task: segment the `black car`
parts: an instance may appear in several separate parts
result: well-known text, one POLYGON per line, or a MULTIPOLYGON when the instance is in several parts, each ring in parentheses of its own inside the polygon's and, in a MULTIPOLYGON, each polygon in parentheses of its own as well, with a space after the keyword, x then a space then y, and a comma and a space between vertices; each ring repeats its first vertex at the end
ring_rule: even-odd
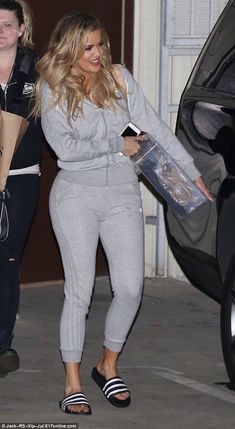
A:
POLYGON ((216 301, 221 304, 221 335, 224 358, 231 388, 235 388, 235 0, 230 0, 222 13, 203 48, 185 88, 181 98, 176 128, 176 134, 185 147, 192 156, 208 187, 215 196, 214 202, 207 202, 183 219, 176 215, 169 207, 165 207, 165 221, 169 244, 175 257, 183 271, 193 285, 216 301))

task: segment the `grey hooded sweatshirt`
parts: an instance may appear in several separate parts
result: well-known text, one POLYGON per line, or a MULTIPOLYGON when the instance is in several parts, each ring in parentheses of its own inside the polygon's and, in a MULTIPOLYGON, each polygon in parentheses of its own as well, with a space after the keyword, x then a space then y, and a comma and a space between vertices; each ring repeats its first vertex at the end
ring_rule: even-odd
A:
POLYGON ((122 65, 118 65, 119 70, 126 85, 128 95, 127 100, 122 97, 115 110, 100 108, 85 98, 83 106, 83 113, 71 120, 71 124, 68 123, 65 106, 48 107, 52 100, 52 94, 48 85, 44 82, 41 89, 42 103, 42 111, 41 115, 43 131, 49 144, 55 152, 58 158, 58 166, 63 172, 63 177, 67 175, 67 180, 71 180, 84 185, 102 186, 123 184, 137 181, 137 177, 134 164, 128 157, 123 156, 124 142, 120 134, 122 130, 128 122, 132 122, 140 129, 152 135, 165 149, 188 175, 193 180, 200 175, 191 157, 176 137, 155 111, 144 95, 140 87, 126 68, 122 65))

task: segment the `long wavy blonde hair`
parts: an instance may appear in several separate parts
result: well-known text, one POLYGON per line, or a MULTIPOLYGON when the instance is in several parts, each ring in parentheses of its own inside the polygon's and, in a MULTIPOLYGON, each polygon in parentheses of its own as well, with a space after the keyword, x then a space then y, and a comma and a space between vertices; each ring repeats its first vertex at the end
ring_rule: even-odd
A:
POLYGON ((111 60, 109 37, 98 19, 92 16, 81 13, 77 11, 73 11, 64 16, 58 23, 51 36, 47 53, 37 63, 36 68, 39 74, 39 79, 36 86, 36 96, 35 107, 33 113, 39 116, 41 107, 40 94, 40 89, 43 82, 46 82, 52 91, 52 98, 49 108, 59 104, 63 109, 66 105, 66 112, 68 121, 75 117, 83 111, 83 102, 85 97, 90 97, 97 106, 105 108, 115 108, 120 98, 120 93, 126 97, 126 93, 115 74, 115 70, 111 60), (104 48, 100 70, 95 74, 95 78, 91 89, 87 91, 87 85, 85 81, 85 77, 79 69, 75 66, 77 61, 84 53, 87 41, 88 33, 101 29, 102 40, 104 43, 104 48))
POLYGON ((19 25, 23 24, 25 25, 25 29, 20 38, 19 36, 18 42, 21 47, 24 47, 33 48, 34 46, 32 38, 32 30, 33 26, 32 21, 32 12, 30 7, 26 1, 24 0, 0 0, 0 9, 4 10, 8 10, 14 12, 18 21, 19 25))
POLYGON ((28 3, 24 0, 18 0, 15 2, 19 4, 22 8, 23 16, 23 22, 25 26, 25 29, 22 35, 19 39, 19 45, 23 47, 27 47, 32 49, 34 47, 33 38, 33 14, 31 9, 28 3))

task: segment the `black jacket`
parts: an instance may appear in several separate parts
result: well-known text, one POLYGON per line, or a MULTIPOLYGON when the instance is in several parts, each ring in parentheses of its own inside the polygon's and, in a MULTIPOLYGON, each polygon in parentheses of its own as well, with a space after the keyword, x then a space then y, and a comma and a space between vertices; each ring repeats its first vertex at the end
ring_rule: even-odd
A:
MULTIPOLYGON (((31 108, 32 99, 31 97, 35 89, 35 82, 36 78, 35 71, 35 63, 38 58, 33 50, 26 48, 18 48, 12 75, 4 92, 0 85, 0 99, 1 109, 27 118, 31 108)), ((39 163, 42 152, 43 135, 41 127, 40 120, 35 121, 35 119, 31 117, 30 123, 24 136, 13 158, 10 168, 15 169, 27 167, 39 163)))

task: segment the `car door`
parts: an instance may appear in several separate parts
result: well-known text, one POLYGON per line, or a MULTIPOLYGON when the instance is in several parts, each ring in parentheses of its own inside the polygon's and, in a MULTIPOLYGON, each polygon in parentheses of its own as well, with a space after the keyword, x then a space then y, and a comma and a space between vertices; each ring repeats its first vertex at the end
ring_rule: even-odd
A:
POLYGON ((176 128, 176 133, 181 142, 192 156, 208 187, 215 196, 214 201, 204 204, 187 217, 181 218, 174 213, 169 207, 165 207, 165 217, 168 240, 175 257, 184 272, 192 284, 215 300, 221 303, 223 292, 223 284, 229 266, 235 254, 235 223, 233 219, 235 211, 234 185, 235 169, 235 24, 235 0, 230 0, 217 22, 208 39, 198 59, 181 97, 176 128))

